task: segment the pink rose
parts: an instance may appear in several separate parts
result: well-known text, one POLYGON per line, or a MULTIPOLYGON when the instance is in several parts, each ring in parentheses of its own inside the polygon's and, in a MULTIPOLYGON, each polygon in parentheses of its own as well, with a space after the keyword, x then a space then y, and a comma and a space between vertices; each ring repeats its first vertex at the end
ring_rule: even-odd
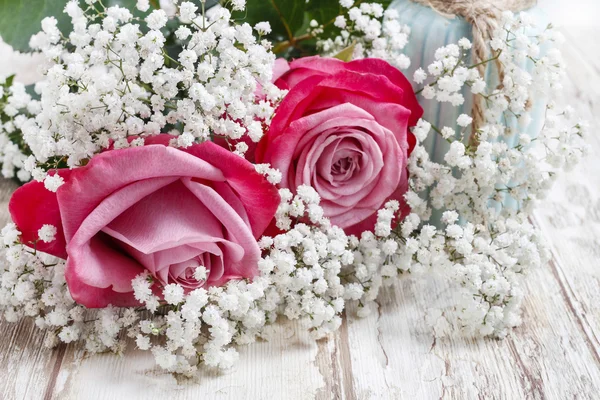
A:
POLYGON ((205 285, 220 285, 231 279, 250 278, 256 275, 261 252, 256 241, 271 221, 279 203, 277 190, 255 171, 251 163, 210 142, 194 145, 186 149, 168 148, 169 134, 146 138, 146 146, 108 151, 94 157, 86 166, 72 170, 63 169, 56 172, 66 180, 56 193, 46 190, 41 182, 32 182, 18 189, 10 200, 9 208, 13 219, 22 233, 22 242, 33 242, 37 237, 37 230, 44 224, 52 224, 58 228, 57 239, 49 243, 37 241, 36 249, 66 259, 66 280, 72 297, 79 303, 88 307, 129 306, 138 304, 133 295, 131 281, 138 274, 147 271, 161 284, 178 283, 190 290, 205 285), (207 281, 197 281, 193 276, 197 266, 203 266, 209 271, 207 281))
POLYGON ((274 83, 281 88, 290 90, 277 110, 267 134, 258 145, 255 156, 257 162, 270 164, 281 171, 283 176, 281 186, 294 191, 301 185, 309 185, 316 189, 322 199, 321 205, 333 224, 340 226, 348 233, 357 234, 374 228, 376 213, 390 198, 400 201, 403 217, 410 211, 403 198, 408 188, 407 157, 410 141, 414 144, 414 138, 407 128, 417 123, 423 112, 410 84, 400 71, 381 59, 363 59, 346 63, 333 58, 307 57, 292 62, 289 69, 274 83))
POLYGON ((273 70, 273 74, 272 81, 275 82, 291 69, 290 68, 289 64, 286 59, 282 58, 277 58, 274 63, 273 70))

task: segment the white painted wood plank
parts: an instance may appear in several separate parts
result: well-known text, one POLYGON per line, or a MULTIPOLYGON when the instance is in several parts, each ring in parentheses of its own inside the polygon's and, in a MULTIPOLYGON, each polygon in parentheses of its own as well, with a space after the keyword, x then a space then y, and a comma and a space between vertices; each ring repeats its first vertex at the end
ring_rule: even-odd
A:
POLYGON ((299 399, 330 398, 331 390, 338 390, 331 379, 327 385, 320 371, 329 375, 333 370, 330 364, 335 347, 326 345, 323 349, 293 322, 277 326, 277 331, 272 340, 240 348, 240 360, 230 372, 215 373, 204 370, 194 379, 177 378, 156 368, 151 353, 130 349, 122 357, 112 354, 88 356, 77 347, 69 345, 51 399, 126 399, 130 400, 154 398, 187 399, 209 398, 214 399, 299 399))
MULTIPOLYGON (((552 267, 556 278, 559 282, 570 306, 577 317, 580 328, 588 338, 590 349, 600 361, 600 310, 597 306, 600 300, 600 163, 597 155, 600 151, 600 137, 595 133, 600 125, 600 41, 589 39, 598 36, 599 28, 588 24, 574 23, 565 27, 565 33, 568 40, 563 50, 568 66, 568 83, 565 87, 565 95, 581 117, 589 121, 591 127, 588 142, 591 148, 590 156, 571 172, 567 175, 562 175, 545 202, 534 213, 535 222, 542 229, 552 246, 555 261, 552 267)), ((590 10, 592 15, 600 16, 600 3, 595 3, 590 10)))
POLYGON ((440 399, 469 399, 488 398, 511 399, 532 398, 559 399, 574 398, 575 393, 583 399, 592 399, 600 388, 600 370, 598 361, 579 325, 579 321, 568 305, 560 284, 554 277, 552 266, 547 266, 530 276, 526 289, 529 294, 524 305, 524 325, 513 332, 504 340, 468 340, 454 337, 435 340, 425 321, 424 314, 429 305, 442 305, 447 301, 443 283, 403 282, 394 289, 387 289, 379 299, 380 313, 376 310, 367 319, 349 320, 349 338, 352 367, 356 399, 440 399))
POLYGON ((60 364, 56 362, 63 356, 60 352, 49 351, 42 346, 45 337, 45 333, 36 328, 32 322, 28 322, 17 324, 0 323, 0 366, 0 398, 7 399, 41 399, 48 389, 54 387, 54 380, 60 370, 60 364))

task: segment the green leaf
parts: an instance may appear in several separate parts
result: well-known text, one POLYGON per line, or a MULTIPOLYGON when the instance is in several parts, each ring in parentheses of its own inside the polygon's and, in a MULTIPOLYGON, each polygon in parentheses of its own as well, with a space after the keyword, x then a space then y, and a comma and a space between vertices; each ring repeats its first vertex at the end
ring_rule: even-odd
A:
POLYGON ((26 91, 32 98, 36 100, 40 100, 41 98, 41 97, 35 90, 35 84, 31 84, 25 86, 26 91))
POLYGON ((295 34, 303 25, 307 3, 306 0, 247 0, 246 5, 246 10, 243 12, 233 12, 234 18, 241 22, 246 22, 253 26, 258 22, 267 21, 270 23, 272 30, 270 37, 278 39, 293 39, 295 34))
MULTIPOLYGON (((0 0, 0 35, 4 41, 10 45, 16 50, 23 52, 31 51, 28 44, 31 36, 41 30, 41 22, 45 17, 54 16, 58 22, 58 27, 63 34, 68 33, 71 29, 71 22, 69 17, 64 13, 64 9, 69 0, 0 0)), ((103 4, 107 7, 118 5, 129 9, 136 17, 142 17, 146 15, 135 8, 137 0, 104 0, 103 4)), ((82 0, 81 5, 83 9, 88 7, 82 0)))
POLYGON ((333 57, 334 58, 347 62, 351 61, 353 56, 356 45, 356 42, 353 42, 351 45, 342 50, 333 57))
MULTIPOLYGON (((206 11, 207 10, 211 8, 219 3, 219 0, 206 0, 205 7, 206 11)), ((198 2, 198 0, 195 0, 195 2, 198 2)))
POLYGON ((41 30, 41 20, 48 16, 55 16, 59 22, 58 27, 62 30, 67 24, 70 25, 69 18, 63 11, 68 0, 0 0, 0 35, 5 42, 9 44, 16 50, 23 52, 30 51, 28 43, 31 36, 41 30))
POLYGON ((315 20, 321 24, 326 24, 333 20, 342 13, 342 9, 339 3, 339 0, 308 0, 307 5, 307 10, 311 18, 315 20))
POLYGON ((7 88, 11 87, 15 77, 15 74, 9 75, 11 76, 6 77, 5 81, 6 82, 2 85, 7 88))

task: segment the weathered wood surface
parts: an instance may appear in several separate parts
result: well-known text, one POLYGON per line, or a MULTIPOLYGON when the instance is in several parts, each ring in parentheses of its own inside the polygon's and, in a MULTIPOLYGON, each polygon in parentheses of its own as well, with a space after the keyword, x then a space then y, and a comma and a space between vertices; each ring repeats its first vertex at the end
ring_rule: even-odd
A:
MULTIPOLYGON (((402 281, 381 295, 371 316, 364 319, 346 318, 341 330, 330 338, 315 342, 292 324, 281 325, 272 341, 242 348, 240 361, 232 371, 224 374, 204 373, 193 380, 179 380, 156 369, 150 355, 131 349, 124 358, 111 354, 89 356, 77 346, 63 346, 51 352, 40 348, 45 336, 28 323, 13 325, 0 322, 0 399, 135 399, 158 398, 181 399, 461 399, 600 399, 600 224, 600 139, 592 128, 590 137, 591 155, 576 170, 560 179, 549 198, 535 213, 534 221, 543 231, 552 248, 553 258, 549 264, 532 273, 526 286, 528 296, 524 305, 524 324, 503 340, 435 339, 425 321, 426 310, 432 305, 442 306, 446 294, 443 282, 402 281)), ((566 100, 595 126, 600 126, 600 28, 593 19, 600 17, 600 5, 593 0, 550 1, 545 2, 551 15, 563 24, 567 40, 563 52, 570 67, 565 89, 566 100)), ((0 186, 0 224, 6 221, 6 202, 15 185, 4 181, 0 186)))

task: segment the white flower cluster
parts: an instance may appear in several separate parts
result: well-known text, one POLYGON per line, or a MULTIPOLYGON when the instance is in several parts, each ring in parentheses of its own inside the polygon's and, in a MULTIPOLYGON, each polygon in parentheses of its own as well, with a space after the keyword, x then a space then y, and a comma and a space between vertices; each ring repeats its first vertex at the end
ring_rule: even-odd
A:
MULTIPOLYGON (((547 105, 545 123, 537 137, 532 138, 525 132, 531 115, 526 103, 533 93, 540 92, 551 95, 560 88, 560 79, 564 72, 559 53, 554 49, 540 56, 539 45, 546 40, 555 41, 559 38, 550 27, 540 36, 523 35, 530 23, 526 14, 505 13, 502 28, 495 32, 491 43, 497 55, 486 62, 499 61, 503 66, 504 78, 498 88, 486 88, 474 66, 466 66, 460 49, 469 49, 470 43, 465 39, 437 51, 435 62, 427 68, 435 80, 422 91, 425 97, 461 105, 464 99, 460 93, 465 84, 471 86, 472 93, 482 93, 486 101, 486 123, 476 132, 478 145, 465 145, 465 133, 472 120, 468 115, 460 115, 456 124, 463 129, 457 134, 454 127, 438 128, 421 119, 413 131, 418 142, 423 142, 429 134, 439 134, 451 144, 442 164, 432 162, 424 148, 418 144, 409 160, 411 191, 405 196, 413 211, 426 221, 434 210, 447 210, 443 215, 444 230, 425 225, 421 228, 413 265, 439 273, 457 283, 463 290, 453 312, 436 313, 432 323, 438 327, 449 327, 448 320, 468 332, 486 335, 504 336, 509 328, 519 324, 519 305, 521 301, 520 277, 549 259, 539 232, 527 221, 535 202, 545 197, 555 179, 557 168, 571 168, 586 152, 586 146, 581 139, 585 134, 585 123, 573 120, 570 107, 560 111, 552 99, 547 105), (528 57, 534 65, 534 74, 529 74, 521 65, 522 57, 528 57), (511 147, 504 138, 518 135, 518 141, 511 147), (512 131, 511 118, 518 120, 519 132, 512 131), (427 198, 418 197, 427 189, 427 198)), ((425 81, 427 74, 419 69, 414 78, 419 82, 425 81)))
MULTIPOLYGON (((134 17, 130 10, 117 6, 105 9, 101 2, 88 1, 88 9, 82 9, 77 1, 70 1, 64 10, 71 18, 74 30, 67 35, 60 34, 54 17, 43 19, 41 32, 31 37, 30 46, 46 55, 47 62, 43 67, 47 79, 37 84, 42 102, 32 101, 18 85, 11 86, 4 113, 10 115, 23 108, 30 110, 32 115, 21 115, 3 125, 3 131, 20 128, 24 142, 33 155, 27 162, 4 145, 3 155, 7 171, 14 165, 24 164, 23 179, 28 172, 37 180, 45 179, 45 171, 61 163, 71 168, 84 164, 93 155, 112 144, 117 148, 143 144, 143 139, 133 140, 127 138, 168 132, 178 136, 170 145, 184 147, 218 136, 226 141, 240 139, 247 134, 253 142, 259 141, 274 112, 274 106, 283 95, 271 82, 274 56, 267 41, 258 42, 250 25, 233 23, 229 10, 220 7, 207 15, 192 2, 182 2, 176 6, 177 30, 167 27, 168 17, 164 10, 154 10, 143 20, 134 17), (176 45, 167 45, 167 37, 176 45), (257 88, 261 90, 261 96, 256 96, 257 88)), ((242 155, 248 147, 243 143, 236 149, 242 155)), ((145 2, 140 3, 141 10, 147 8, 145 2)))
MULTIPOLYGON (((588 150, 582 139, 586 133, 586 123, 574 120, 571 106, 561 110, 554 101, 565 67, 560 61, 560 53, 555 49, 548 50, 546 55, 539 55, 540 44, 545 40, 553 41, 560 37, 550 27, 537 37, 523 36, 522 32, 530 26, 525 12, 516 17, 510 13, 504 13, 504 29, 497 29, 491 43, 498 48, 497 55, 487 62, 499 60, 504 70, 503 83, 496 88, 485 88, 475 68, 464 65, 464 55, 459 55, 459 46, 451 45, 436 51, 436 60, 428 68, 436 78, 433 84, 426 85, 423 96, 428 88, 439 102, 450 101, 462 104, 461 88, 465 85, 484 87, 473 93, 482 93, 486 101, 486 122, 476 133, 478 145, 465 145, 467 129, 473 120, 469 115, 458 116, 457 125, 463 129, 457 133, 454 127, 436 127, 421 119, 413 131, 418 142, 423 142, 432 131, 440 135, 451 144, 444 158, 445 164, 433 164, 424 150, 417 147, 411 161, 411 175, 413 188, 417 193, 430 188, 429 203, 436 209, 455 209, 466 222, 487 224, 500 214, 513 217, 518 212, 528 212, 536 200, 544 198, 556 177, 555 169, 573 167, 588 150), (533 138, 525 133, 531 120, 531 113, 525 102, 536 92, 546 93, 550 99, 546 106, 545 120, 540 132, 533 138), (534 66, 534 73, 530 74, 521 65, 524 48, 540 57, 530 59, 534 66), (501 207, 508 198, 519 207, 501 207), (510 147, 505 138, 518 137, 510 147), (518 120, 518 131, 514 131, 513 120, 518 120), (517 36, 522 45, 515 44, 517 36)), ((411 195, 413 209, 421 211, 423 217, 429 218, 426 202, 417 200, 411 195)), ((471 47, 466 39, 461 39, 462 49, 471 47)))
POLYGON ((32 160, 28 160, 28 156, 30 152, 28 147, 24 141, 21 129, 22 125, 30 118, 38 113, 40 109, 40 102, 34 99, 27 93, 24 85, 18 82, 13 82, 13 76, 8 77, 0 76, 0 159, 2 175, 5 178, 16 178, 22 182, 26 182, 31 179, 31 175, 26 165, 31 164, 32 160))
MULTIPOLYGON (((416 83, 423 83, 429 77, 434 79, 419 91, 425 99, 435 99, 441 102, 449 102, 457 107, 465 102, 460 91, 467 84, 473 94, 481 94, 485 100, 485 116, 488 121, 495 122, 502 116, 506 127, 511 119, 516 118, 521 128, 525 129, 531 120, 528 111, 531 105, 527 103, 532 94, 541 94, 551 98, 562 89, 562 81, 565 66, 558 48, 542 49, 549 43, 561 43, 563 36, 550 25, 541 34, 531 34, 533 23, 531 18, 525 11, 516 15, 508 11, 502 14, 502 18, 490 41, 490 45, 493 55, 488 59, 469 66, 465 64, 468 59, 472 45, 468 39, 464 38, 455 43, 436 50, 434 62, 428 66, 426 72, 422 67, 416 70, 413 78, 416 83), (486 83, 477 70, 484 69, 493 62, 502 65, 501 79, 497 88, 486 88, 486 83), (532 74, 523 67, 527 61, 533 63, 534 69, 532 74)), ((494 73, 500 73, 496 66, 494 73)))
POLYGON ((434 55, 435 59, 433 63, 428 66, 427 72, 421 68, 417 69, 414 74, 413 80, 419 84, 423 82, 428 78, 428 75, 436 79, 431 83, 427 85, 419 91, 425 99, 435 99, 440 102, 448 102, 455 106, 463 105, 465 99, 461 92, 462 86, 467 85, 470 87, 473 94, 482 93, 486 86, 485 82, 480 75, 477 69, 477 65, 468 66, 464 63, 469 57, 470 50, 472 45, 468 39, 464 38, 457 44, 450 44, 437 50, 434 55))
POLYGON ((324 56, 334 56, 350 46, 353 50, 352 59, 371 58, 380 58, 401 69, 407 69, 410 65, 410 59, 400 52, 407 44, 410 31, 409 27, 398 22, 398 14, 396 10, 389 9, 384 11, 382 5, 377 3, 361 3, 355 6, 353 1, 340 0, 340 7, 345 12, 333 21, 333 25, 340 32, 334 37, 325 37, 324 32, 328 29, 333 29, 327 25, 320 24, 316 21, 311 21, 311 34, 317 38, 317 46, 324 56))
MULTIPOLYGON (((7 321, 15 322, 24 317, 29 317, 34 319, 37 326, 42 329, 49 329, 49 334, 46 340, 46 344, 53 345, 57 343, 59 339, 54 331, 58 327, 65 326, 68 321, 82 321, 84 308, 76 306, 66 289, 64 272, 65 262, 43 253, 37 252, 19 242, 20 233, 14 224, 10 223, 1 230, 0 239, 2 245, 2 256, 5 261, 0 266, 0 307, 7 321)), ((69 342, 77 338, 79 333, 79 326, 72 325, 69 329, 69 340, 62 340, 69 342)), ((39 230, 50 240, 49 234, 53 227, 48 226, 39 230)), ((66 338, 67 332, 60 339, 66 338)))

